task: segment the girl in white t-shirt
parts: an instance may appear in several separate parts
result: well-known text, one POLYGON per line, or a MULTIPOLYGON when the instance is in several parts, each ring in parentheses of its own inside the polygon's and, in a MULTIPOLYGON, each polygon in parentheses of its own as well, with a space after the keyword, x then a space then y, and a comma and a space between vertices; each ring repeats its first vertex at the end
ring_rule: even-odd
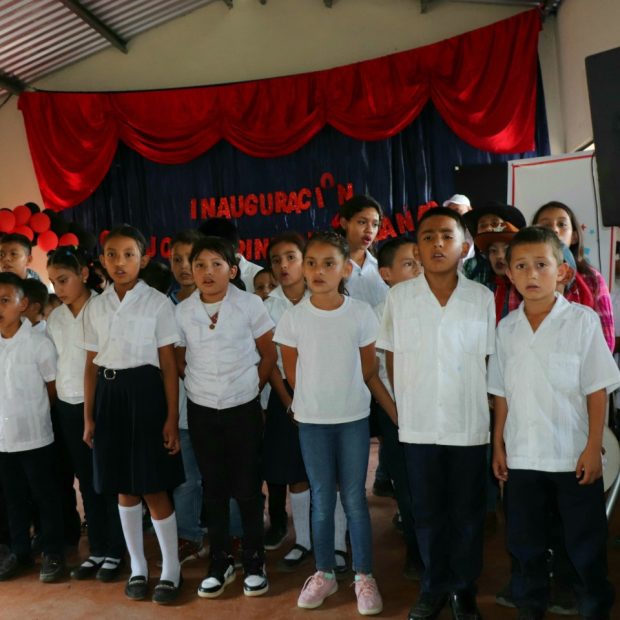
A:
POLYGON ((298 607, 315 608, 338 589, 334 571, 334 511, 338 486, 347 517, 351 541, 358 610, 362 615, 376 614, 382 610, 382 600, 372 573, 372 541, 371 526, 365 491, 365 482, 368 463, 370 392, 366 384, 376 373, 375 339, 379 324, 369 304, 344 296, 344 280, 351 271, 347 242, 336 233, 317 233, 309 241, 304 251, 303 271, 312 296, 285 312, 277 326, 274 339, 280 345, 285 375, 294 392, 291 409, 299 427, 299 439, 312 493, 312 533, 317 572, 306 581, 298 599, 298 607))
POLYGON ((131 562, 131 575, 125 587, 127 597, 134 600, 144 599, 148 592, 148 567, 144 553, 141 497, 147 502, 162 555, 161 577, 153 592, 152 601, 162 604, 171 603, 177 598, 182 581, 179 562, 176 516, 168 493, 184 480, 178 433, 178 378, 173 345, 179 340, 172 303, 166 296, 145 284, 138 276, 148 261, 144 236, 132 226, 122 225, 111 230, 104 243, 101 261, 114 284, 88 303, 84 315, 84 346, 87 352, 84 379, 84 440, 93 450, 95 490, 101 494, 118 493, 120 519, 131 562))
POLYGON ((47 267, 49 278, 61 303, 49 316, 47 322, 47 331, 55 346, 58 354, 56 384, 58 398, 54 406, 58 428, 69 453, 74 472, 80 482, 80 487, 88 529, 89 557, 70 573, 79 580, 95 577, 101 581, 107 582, 115 580, 121 569, 121 559, 126 551, 117 506, 117 497, 113 494, 100 495, 94 491, 92 452, 82 440, 84 433, 84 371, 86 352, 82 346, 84 339, 84 309, 95 295, 94 290, 100 283, 100 279, 92 267, 92 262, 82 249, 71 246, 56 249, 48 258, 47 267))
POLYGON ((272 339, 273 324, 261 299, 256 295, 240 290, 232 282, 238 279, 239 271, 232 243, 220 237, 206 237, 194 244, 190 258, 197 290, 175 308, 176 317, 181 337, 177 351, 178 372, 183 376, 188 400, 188 426, 193 447, 203 479, 210 548, 210 571, 198 588, 198 595, 205 598, 217 598, 236 577, 229 532, 229 499, 234 496, 239 506, 243 527, 244 595, 256 597, 267 592, 269 587, 264 568, 263 527, 260 460, 263 425, 259 394, 274 368, 277 354, 272 339))

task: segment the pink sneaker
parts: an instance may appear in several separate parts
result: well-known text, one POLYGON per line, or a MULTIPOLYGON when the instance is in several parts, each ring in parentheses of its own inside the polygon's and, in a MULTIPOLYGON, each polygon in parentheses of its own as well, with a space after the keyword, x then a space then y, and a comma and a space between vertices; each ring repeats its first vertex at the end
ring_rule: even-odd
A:
POLYGON ((334 576, 330 579, 325 577, 325 573, 321 571, 317 571, 316 573, 307 579, 299 596, 297 604, 299 608, 312 609, 317 608, 322 605, 325 599, 329 596, 335 593, 338 589, 338 584, 334 576))
POLYGON ((364 615, 375 615, 380 613, 383 609, 382 599, 377 586, 376 581, 371 575, 357 574, 354 582, 359 614, 364 615))

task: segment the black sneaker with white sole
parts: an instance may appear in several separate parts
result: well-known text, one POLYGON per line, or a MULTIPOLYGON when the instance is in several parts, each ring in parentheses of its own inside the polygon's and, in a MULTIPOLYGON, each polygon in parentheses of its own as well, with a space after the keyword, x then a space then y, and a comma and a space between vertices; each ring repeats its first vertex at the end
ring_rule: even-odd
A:
POLYGON ((251 597, 261 596, 269 591, 269 584, 266 575, 264 561, 264 557, 260 554, 256 552, 248 555, 244 553, 244 584, 243 582, 244 595, 251 597))
POLYGON ((57 581, 63 577, 66 569, 63 557, 59 554, 44 554, 43 557, 39 577, 41 582, 48 583, 52 583, 57 581))
POLYGON ((224 591, 225 587, 234 581, 236 577, 234 559, 229 555, 224 558, 213 558, 207 576, 200 584, 197 592, 199 597, 206 598, 215 598, 221 595, 224 591))

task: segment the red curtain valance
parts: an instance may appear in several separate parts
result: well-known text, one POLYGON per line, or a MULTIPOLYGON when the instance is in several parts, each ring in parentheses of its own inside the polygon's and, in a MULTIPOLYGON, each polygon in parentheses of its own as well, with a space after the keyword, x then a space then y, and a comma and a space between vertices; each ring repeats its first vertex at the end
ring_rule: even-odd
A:
POLYGON ((537 75, 537 46, 540 21, 537 9, 439 43, 348 66, 305 74, 212 87, 120 93, 86 93, 33 92, 20 95, 19 106, 23 113, 33 163, 46 207, 60 210, 81 203, 98 187, 110 167, 119 139, 146 158, 164 164, 184 163, 197 157, 223 139, 253 157, 273 157, 289 154, 304 145, 327 124, 347 135, 360 140, 380 140, 398 133, 414 120, 430 98, 452 131, 475 148, 498 153, 522 152, 534 149, 535 111, 537 75))

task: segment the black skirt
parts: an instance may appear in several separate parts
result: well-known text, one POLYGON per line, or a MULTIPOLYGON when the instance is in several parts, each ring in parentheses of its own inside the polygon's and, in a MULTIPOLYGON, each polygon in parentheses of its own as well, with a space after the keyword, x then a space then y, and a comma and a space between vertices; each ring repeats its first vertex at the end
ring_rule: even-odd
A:
MULTIPOLYGON (((297 426, 291 419, 276 392, 272 389, 269 398, 265 423, 263 447, 263 480, 273 484, 291 484, 308 481, 301 451, 297 426)), ((286 390, 292 395, 292 391, 285 381, 286 390)))
POLYGON ((163 445, 163 428, 167 415, 166 398, 160 370, 152 365, 116 371, 100 369, 95 394, 95 427, 93 456, 94 468, 94 488, 100 494, 113 494, 141 495, 174 489, 185 480, 181 452, 171 457, 163 445))

